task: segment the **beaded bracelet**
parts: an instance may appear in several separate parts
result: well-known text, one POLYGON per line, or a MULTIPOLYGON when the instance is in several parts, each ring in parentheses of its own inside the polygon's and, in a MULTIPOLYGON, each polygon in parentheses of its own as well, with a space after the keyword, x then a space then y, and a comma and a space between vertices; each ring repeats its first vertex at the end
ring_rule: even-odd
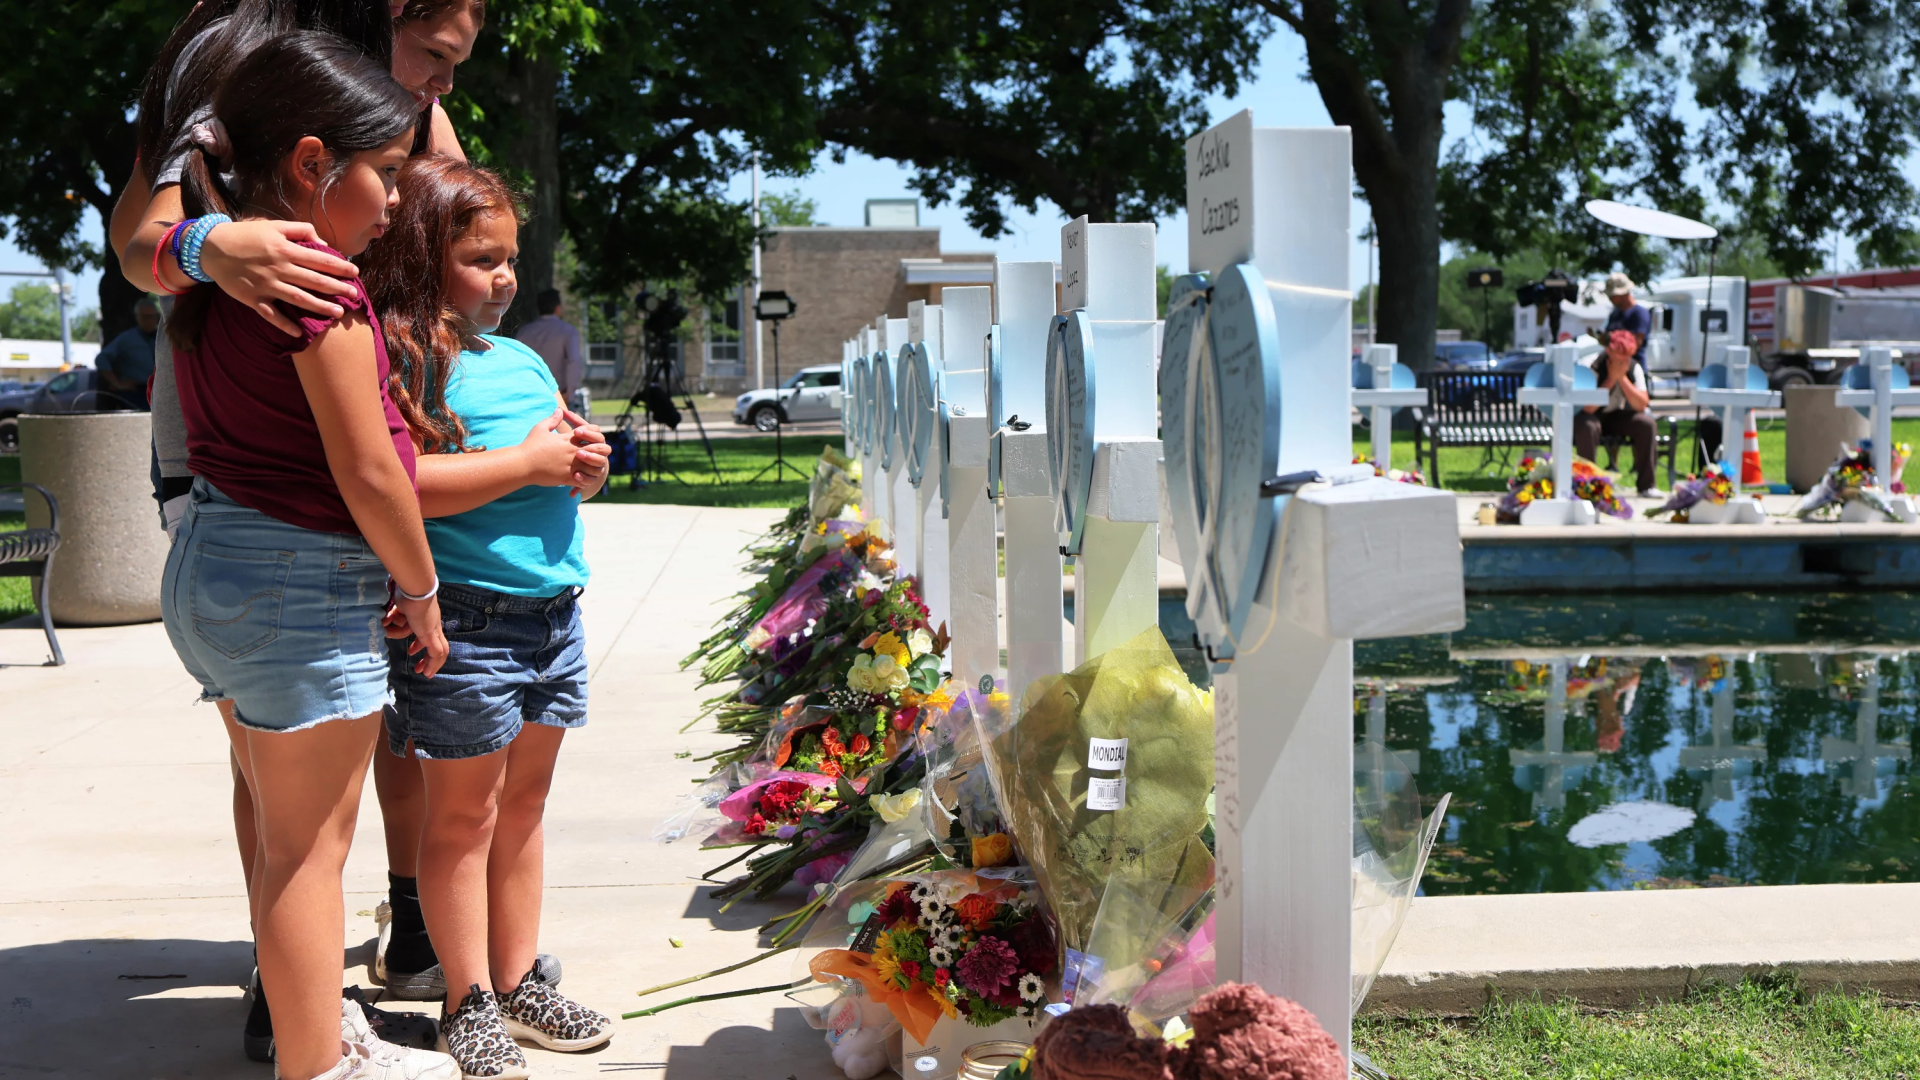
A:
POLYGON ((195 220, 188 229, 182 242, 180 269, 188 276, 198 282, 213 284, 213 279, 204 272, 200 261, 204 242, 213 229, 219 225, 231 222, 231 218, 223 214, 212 214, 195 220))
POLYGON ((172 248, 178 262, 178 237, 190 223, 183 221, 170 227, 155 247, 152 265, 152 276, 155 283, 162 292, 171 295, 181 295, 191 289, 173 289, 165 282, 161 269, 162 255, 172 248))
POLYGON ((181 255, 181 240, 184 233, 197 219, 187 219, 177 224, 170 232, 171 242, 171 252, 177 266, 181 255))

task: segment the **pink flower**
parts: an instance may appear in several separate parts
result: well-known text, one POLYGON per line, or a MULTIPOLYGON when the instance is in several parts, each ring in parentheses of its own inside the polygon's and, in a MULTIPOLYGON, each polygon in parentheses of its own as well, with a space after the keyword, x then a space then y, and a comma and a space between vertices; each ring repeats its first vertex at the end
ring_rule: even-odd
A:
POLYGON ((1018 958, 1010 945, 998 937, 982 936, 959 960, 957 966, 959 976, 967 987, 984 997, 991 997, 1005 993, 1011 986, 1019 966, 1018 958))

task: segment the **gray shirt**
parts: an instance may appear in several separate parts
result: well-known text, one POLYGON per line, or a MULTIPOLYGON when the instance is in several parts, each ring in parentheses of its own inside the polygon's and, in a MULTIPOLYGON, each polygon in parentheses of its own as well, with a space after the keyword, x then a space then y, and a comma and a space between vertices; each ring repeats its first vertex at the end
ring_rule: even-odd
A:
POLYGON ((569 397, 585 383, 586 359, 579 331, 571 324, 554 315, 543 315, 524 325, 514 336, 542 357, 547 364, 562 394, 569 397))

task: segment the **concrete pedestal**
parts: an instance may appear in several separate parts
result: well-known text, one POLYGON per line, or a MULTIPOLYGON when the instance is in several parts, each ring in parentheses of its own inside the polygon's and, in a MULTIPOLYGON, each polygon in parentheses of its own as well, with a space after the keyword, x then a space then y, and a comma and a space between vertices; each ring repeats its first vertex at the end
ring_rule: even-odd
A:
MULTIPOLYGON (((160 584, 169 541, 158 520, 150 482, 151 416, 144 412, 114 412, 20 417, 22 480, 46 486, 59 502, 62 545, 53 563, 50 607, 60 625, 116 625, 154 621, 160 619, 160 584)), ((38 499, 28 499, 27 526, 47 527, 46 509, 38 499)))
MULTIPOLYGON (((1870 435, 1870 421, 1854 409, 1838 407, 1834 401, 1840 387, 1829 385, 1787 387, 1783 394, 1786 417, 1786 481, 1795 493, 1804 493, 1818 483, 1840 452, 1842 443, 1851 448, 1870 435)), ((1738 433, 1729 433, 1728 438, 1739 438, 1738 433)))

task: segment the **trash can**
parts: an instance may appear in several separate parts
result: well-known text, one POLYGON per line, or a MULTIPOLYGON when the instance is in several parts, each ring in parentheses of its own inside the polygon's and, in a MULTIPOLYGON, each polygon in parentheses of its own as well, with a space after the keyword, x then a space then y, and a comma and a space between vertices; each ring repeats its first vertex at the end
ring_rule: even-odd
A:
POLYGON ((1797 493, 1804 493, 1817 484, 1840 453, 1842 445, 1852 447, 1870 436, 1870 422, 1853 408, 1840 408, 1834 402, 1840 387, 1833 385, 1788 386, 1783 393, 1786 416, 1786 483, 1797 493))
MULTIPOLYGON (((46 487, 59 502, 62 544, 53 563, 50 606, 57 624, 73 626, 123 625, 160 619, 160 583, 169 543, 160 524, 150 482, 151 415, 140 411, 20 416, 19 423, 22 480, 46 487)), ((27 526, 46 527, 46 509, 37 499, 27 499, 27 526)))

